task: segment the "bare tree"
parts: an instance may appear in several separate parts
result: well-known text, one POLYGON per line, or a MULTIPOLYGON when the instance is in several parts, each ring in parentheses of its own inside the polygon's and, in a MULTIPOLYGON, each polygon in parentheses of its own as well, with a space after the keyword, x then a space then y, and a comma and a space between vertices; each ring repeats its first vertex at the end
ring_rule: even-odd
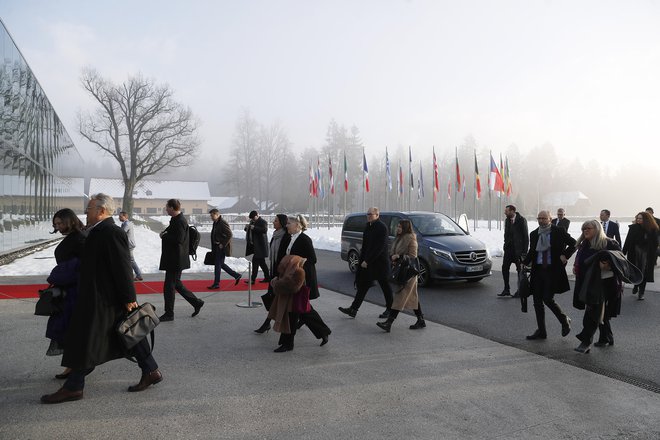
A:
POLYGON ((233 141, 233 147, 230 153, 231 157, 224 169, 225 178, 222 182, 232 185, 240 199, 249 199, 253 198, 257 195, 259 175, 259 162, 258 158, 260 135, 258 122, 254 119, 249 110, 244 109, 236 123, 233 141))
POLYGON ((94 99, 99 106, 93 114, 81 113, 79 117, 79 130, 81 135, 100 149, 111 156, 118 162, 124 184, 123 209, 131 214, 133 207, 133 191, 138 182, 167 168, 185 166, 190 164, 198 152, 199 142, 196 137, 197 123, 190 109, 173 100, 173 90, 167 85, 158 85, 152 80, 138 75, 130 77, 121 84, 115 84, 99 75, 95 70, 85 68, 81 80, 82 86, 94 99))
POLYGON ((260 180, 260 185, 263 189, 259 194, 264 198, 259 201, 265 201, 270 204, 266 208, 270 211, 273 200, 271 198, 274 194, 273 187, 277 180, 277 176, 282 176, 281 171, 283 163, 289 155, 289 151, 291 143, 285 130, 279 122, 275 122, 269 127, 261 127, 260 144, 260 153, 258 156, 258 161, 261 165, 260 180))

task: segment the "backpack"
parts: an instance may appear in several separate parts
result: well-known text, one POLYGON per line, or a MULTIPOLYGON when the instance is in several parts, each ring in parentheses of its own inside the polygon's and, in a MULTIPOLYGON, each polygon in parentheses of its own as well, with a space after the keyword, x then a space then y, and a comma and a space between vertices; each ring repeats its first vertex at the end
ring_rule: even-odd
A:
POLYGON ((195 262, 197 258, 197 253, 196 253, 198 246, 200 242, 200 234, 195 226, 188 226, 189 242, 189 254, 193 259, 195 262))

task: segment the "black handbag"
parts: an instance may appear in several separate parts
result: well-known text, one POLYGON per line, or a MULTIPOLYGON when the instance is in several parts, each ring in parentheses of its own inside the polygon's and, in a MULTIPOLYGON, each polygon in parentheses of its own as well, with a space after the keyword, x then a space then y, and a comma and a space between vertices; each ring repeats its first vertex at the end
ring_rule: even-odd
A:
POLYGON ((35 306, 35 315, 42 316, 50 316, 63 312, 64 300, 66 294, 65 290, 59 287, 49 286, 48 288, 38 291, 39 295, 39 299, 35 306))
POLYGON ((214 266, 215 264, 215 257, 213 252, 209 251, 210 252, 206 252, 204 259, 204 265, 209 265, 214 266))
POLYGON ((390 281, 396 284, 404 286, 411 278, 419 275, 420 272, 417 259, 413 259, 406 255, 404 255, 397 259, 392 268, 390 276, 390 281))
POLYGON ((141 341, 151 334, 152 348, 155 340, 154 330, 160 321, 155 311, 155 307, 149 303, 144 303, 127 314, 125 318, 120 321, 117 325, 116 330, 125 347, 130 350, 141 341))
POLYGON ((527 304, 528 302, 528 298, 531 294, 530 274, 529 269, 523 268, 518 275, 518 292, 520 297, 521 305, 521 311, 526 314, 528 310, 527 304))

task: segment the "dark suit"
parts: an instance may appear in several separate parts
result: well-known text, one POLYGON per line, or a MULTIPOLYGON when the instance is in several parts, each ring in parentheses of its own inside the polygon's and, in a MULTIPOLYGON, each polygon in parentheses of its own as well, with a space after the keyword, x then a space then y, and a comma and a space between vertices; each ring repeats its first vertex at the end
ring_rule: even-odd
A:
POLYGON ((504 291, 508 293, 510 289, 509 276, 509 272, 511 264, 515 264, 517 272, 520 272, 520 260, 527 251, 529 243, 528 229, 526 219, 516 212, 513 223, 509 218, 505 218, 504 244, 503 248, 504 252, 502 267, 502 273, 504 284, 504 291))
POLYGON ((570 220, 565 217, 561 219, 557 218, 553 219, 551 223, 552 225, 561 227, 568 232, 570 224, 570 220))
MULTIPOLYGON (((610 220, 608 220, 607 223, 607 228, 605 231, 605 233, 608 238, 612 238, 614 239, 621 245, 622 243, 619 230, 619 226, 618 223, 610 220)), ((605 222, 601 222, 602 225, 605 222)))
POLYGON ((165 271, 164 291, 165 313, 168 316, 174 316, 175 291, 179 292, 184 298, 189 303, 194 307, 198 306, 202 302, 192 292, 185 287, 181 281, 182 270, 190 268, 188 223, 183 214, 181 213, 172 217, 169 225, 162 234, 162 250, 159 269, 165 271))
POLYGON ((220 217, 218 220, 213 223, 211 234, 211 247, 214 258, 214 285, 219 285, 221 274, 221 270, 225 270, 230 276, 236 279, 241 276, 225 263, 225 259, 227 256, 231 256, 231 244, 232 232, 227 222, 220 217))
POLYGON ((533 296, 538 329, 542 336, 546 334, 544 305, 548 307, 562 324, 566 323, 568 319, 554 299, 555 294, 569 291, 570 287, 565 267, 560 258, 563 254, 568 260, 575 251, 576 240, 569 235, 563 228, 551 224, 550 239, 550 247, 545 256, 541 255, 541 261, 547 258, 547 263, 539 263, 539 254, 536 249, 539 238, 539 228, 530 233, 530 249, 524 262, 527 266, 531 264, 531 289, 533 296))
POLYGON ((356 280, 357 292, 351 308, 357 311, 361 305, 366 295, 374 280, 378 281, 385 298, 386 308, 390 310, 393 300, 393 294, 392 289, 388 281, 391 266, 389 256, 387 227, 379 218, 368 223, 363 234, 362 244, 356 280), (361 267, 362 262, 367 262, 367 269, 361 267))
MULTIPOLYGON (((303 268, 305 272, 305 284, 310 290, 310 300, 320 297, 318 287, 317 276, 315 266, 317 259, 311 238, 302 231, 291 247, 290 252, 286 252, 291 242, 292 237, 289 233, 283 237, 278 250, 278 264, 285 255, 296 255, 306 259, 303 268)), ((302 314, 293 313, 289 313, 290 326, 291 330, 290 334, 281 334, 278 344, 293 348, 295 336, 299 320, 309 328, 317 339, 321 339, 328 336, 331 332, 318 313, 312 306, 310 312, 302 314)))
POLYGON ((252 268, 251 281, 255 282, 260 267, 262 269, 265 279, 270 279, 269 270, 266 260, 269 254, 269 249, 267 236, 268 224, 263 218, 260 217, 252 221, 243 229, 246 231, 246 249, 245 256, 253 255, 252 262, 252 268))

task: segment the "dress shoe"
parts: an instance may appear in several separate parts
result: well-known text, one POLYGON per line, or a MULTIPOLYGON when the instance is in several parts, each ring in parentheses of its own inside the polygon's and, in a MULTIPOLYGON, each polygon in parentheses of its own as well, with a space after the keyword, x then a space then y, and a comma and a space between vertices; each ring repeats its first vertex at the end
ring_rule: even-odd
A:
POLYGON ((270 319, 267 318, 266 320, 258 329, 254 330, 255 333, 262 334, 265 332, 268 332, 271 328, 270 319))
POLYGON ((542 332, 538 329, 531 335, 526 336, 527 341, 528 340, 547 339, 547 334, 544 332, 542 332))
POLYGON ((164 314, 159 317, 159 321, 162 323, 163 322, 173 321, 174 320, 174 316, 172 315, 164 314))
POLYGON ((83 398, 83 390, 75 391, 70 391, 63 387, 62 386, 59 390, 52 394, 43 395, 41 398, 41 403, 48 404, 55 404, 64 402, 69 401, 74 401, 79 400, 83 398))
POLYGON ((67 371, 69 372, 59 373, 61 374, 56 374, 55 377, 57 379, 67 379, 69 376, 71 372, 71 370, 67 371))
POLYGON ((612 340, 607 341, 598 341, 593 344, 596 347, 601 347, 610 346, 614 344, 613 338, 612 340))
POLYGON ((127 387, 129 392, 139 392, 144 390, 151 385, 161 382, 163 378, 161 372, 157 369, 147 374, 143 374, 138 384, 127 387))
POLYGON ((237 275, 239 276, 235 277, 235 284, 233 285, 237 286, 240 281, 242 277, 242 275, 237 275))
POLYGON ((139 276, 136 276, 134 279, 134 281, 143 281, 143 277, 139 276))
POLYGON ((566 317, 564 321, 563 323, 562 321, 562 326, 561 333, 562 337, 563 337, 567 336, 570 332, 571 328, 570 323, 571 325, 571 319, 568 317, 566 317))
POLYGON ((412 330, 424 328, 426 327, 425 320, 422 318, 417 318, 417 322, 414 324, 409 326, 409 329, 414 329, 412 330))
POLYGON ((219 284, 213 284, 209 286, 207 286, 207 289, 211 290, 215 290, 220 289, 220 288, 219 284))
POLYGON ((249 284, 254 285, 256 281, 256 280, 253 281, 245 280, 244 281, 245 284, 249 284))
POLYGON ((589 344, 582 342, 579 346, 574 349, 574 351, 576 351, 580 353, 585 354, 589 353, 590 351, 591 344, 589 344))
POLYGON ((511 296, 509 289, 504 289, 501 293, 496 296, 501 297, 511 296))
POLYGON ((379 318, 383 319, 387 319, 390 315, 390 309, 386 309, 384 312, 379 315, 379 318))
POLYGON ((328 336, 330 335, 325 335, 327 336, 322 337, 322 343, 321 341, 320 346, 322 346, 326 345, 329 341, 328 336))
POLYGON ((204 305, 204 301, 203 300, 199 300, 198 304, 195 306, 194 307, 194 311, 191 316, 192 317, 194 317, 198 315, 201 309, 204 305))
POLYGON ((356 314, 357 314, 357 310, 353 309, 352 307, 346 308, 342 307, 338 307, 338 310, 343 313, 351 317, 351 318, 355 318, 356 314))
POLYGON ((286 345, 282 345, 273 351, 276 353, 280 353, 290 351, 294 350, 293 349, 293 347, 285 346, 286 345))
POLYGON ((640 293, 639 292, 638 299, 639 301, 643 301, 645 298, 644 299, 644 294, 640 293))
POLYGON ((387 321, 382 322, 378 322, 376 325, 380 328, 389 333, 391 330, 392 321, 388 319, 387 321))

